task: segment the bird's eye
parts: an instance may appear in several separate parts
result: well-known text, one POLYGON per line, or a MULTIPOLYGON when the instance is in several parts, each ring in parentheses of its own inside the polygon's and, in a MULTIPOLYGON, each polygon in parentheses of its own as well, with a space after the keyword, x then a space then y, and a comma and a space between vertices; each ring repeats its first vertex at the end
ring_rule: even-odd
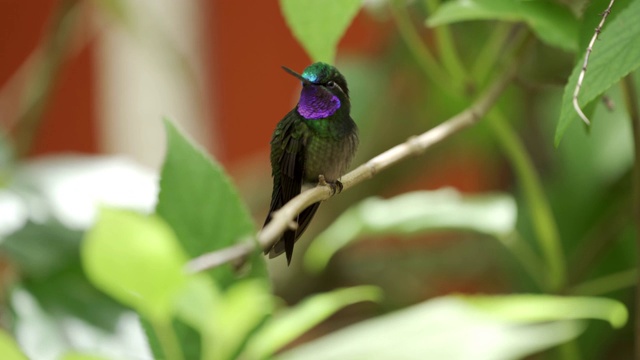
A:
POLYGON ((326 85, 329 87, 334 87, 336 85, 334 81, 328 81, 326 85))

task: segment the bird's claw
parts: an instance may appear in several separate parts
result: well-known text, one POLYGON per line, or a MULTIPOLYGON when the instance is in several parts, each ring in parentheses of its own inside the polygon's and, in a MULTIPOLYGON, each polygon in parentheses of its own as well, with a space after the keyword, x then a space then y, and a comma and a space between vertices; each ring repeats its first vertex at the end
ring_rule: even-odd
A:
POLYGON ((325 175, 319 175, 319 180, 318 185, 321 186, 328 186, 330 187, 332 191, 332 195, 338 194, 342 191, 344 187, 342 183, 338 180, 334 182, 327 182, 324 176, 325 175))

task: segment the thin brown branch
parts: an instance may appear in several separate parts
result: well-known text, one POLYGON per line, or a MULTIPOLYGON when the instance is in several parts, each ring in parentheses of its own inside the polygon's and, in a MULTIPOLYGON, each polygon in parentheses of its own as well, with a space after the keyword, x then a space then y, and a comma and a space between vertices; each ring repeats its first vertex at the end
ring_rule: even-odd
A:
MULTIPOLYGON (((348 189, 374 176, 379 172, 411 156, 419 155, 436 144, 479 121, 491 108, 514 77, 517 68, 515 64, 508 68, 478 100, 467 109, 421 135, 415 136, 375 157, 342 177, 343 191, 348 189)), ((262 249, 269 249, 290 225, 293 219, 303 210, 313 203, 326 200, 334 195, 329 186, 318 186, 303 192, 273 214, 271 222, 257 235, 257 242, 262 249)), ((245 257, 254 250, 254 246, 248 246, 247 243, 205 254, 192 260, 187 266, 188 271, 195 272, 202 271, 245 257)))
POLYGON ((607 17, 611 13, 611 8, 615 0, 611 0, 606 10, 602 14, 602 18, 591 39, 586 52, 581 71, 579 75, 577 83, 573 94, 573 98, 572 102, 575 110, 583 121, 588 125, 590 125, 590 121, 583 112, 580 107, 578 103, 578 96, 581 89, 586 72, 589 59, 591 53, 593 49, 594 44, 601 32, 607 17))

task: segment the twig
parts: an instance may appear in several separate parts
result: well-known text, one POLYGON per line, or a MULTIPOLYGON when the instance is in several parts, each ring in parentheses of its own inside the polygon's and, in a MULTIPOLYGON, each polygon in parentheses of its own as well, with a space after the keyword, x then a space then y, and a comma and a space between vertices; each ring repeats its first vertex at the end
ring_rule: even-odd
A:
MULTIPOLYGON (((370 160, 342 177, 343 191, 348 189, 372 177, 379 172, 411 156, 418 155, 434 145, 448 138, 454 134, 478 122, 491 108, 514 77, 518 62, 514 62, 473 105, 462 112, 428 131, 388 150, 370 160)), ((294 198, 273 214, 270 222, 257 236, 257 243, 263 249, 269 249, 289 226, 290 222, 303 210, 313 203, 330 198, 334 194, 330 186, 318 186, 303 192, 294 198)), ((244 244, 240 244, 232 247, 208 253, 191 260, 187 266, 188 270, 194 272, 203 271, 246 256, 253 251, 255 247, 244 244)))
POLYGON ((31 147, 51 95, 62 65, 66 59, 73 35, 75 35, 76 27, 80 18, 79 0, 66 0, 61 2, 54 16, 50 33, 43 44, 41 56, 27 85, 27 93, 18 118, 12 130, 17 154, 19 158, 27 155, 31 147))
POLYGON ((601 32, 603 26, 607 17, 611 13, 611 8, 615 0, 611 0, 606 10, 602 14, 602 18, 598 26, 595 30, 594 34, 587 48, 581 72, 580 72, 576 86, 573 95, 573 99, 572 103, 575 110, 583 121, 588 125, 590 125, 590 121, 583 112, 580 107, 578 103, 578 96, 586 73, 589 57, 593 49, 596 40, 601 32))

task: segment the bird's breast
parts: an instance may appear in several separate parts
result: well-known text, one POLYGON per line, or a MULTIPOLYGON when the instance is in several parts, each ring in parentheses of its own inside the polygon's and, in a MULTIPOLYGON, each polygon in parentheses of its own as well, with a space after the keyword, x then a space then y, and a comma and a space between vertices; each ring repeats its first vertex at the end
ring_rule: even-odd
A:
POLYGON ((309 138, 306 149, 305 160, 305 181, 310 182, 318 182, 318 175, 324 175, 325 179, 330 182, 334 182, 340 178, 346 171, 349 167, 355 153, 358 142, 356 133, 353 132, 340 137, 330 137, 314 136, 309 138))

